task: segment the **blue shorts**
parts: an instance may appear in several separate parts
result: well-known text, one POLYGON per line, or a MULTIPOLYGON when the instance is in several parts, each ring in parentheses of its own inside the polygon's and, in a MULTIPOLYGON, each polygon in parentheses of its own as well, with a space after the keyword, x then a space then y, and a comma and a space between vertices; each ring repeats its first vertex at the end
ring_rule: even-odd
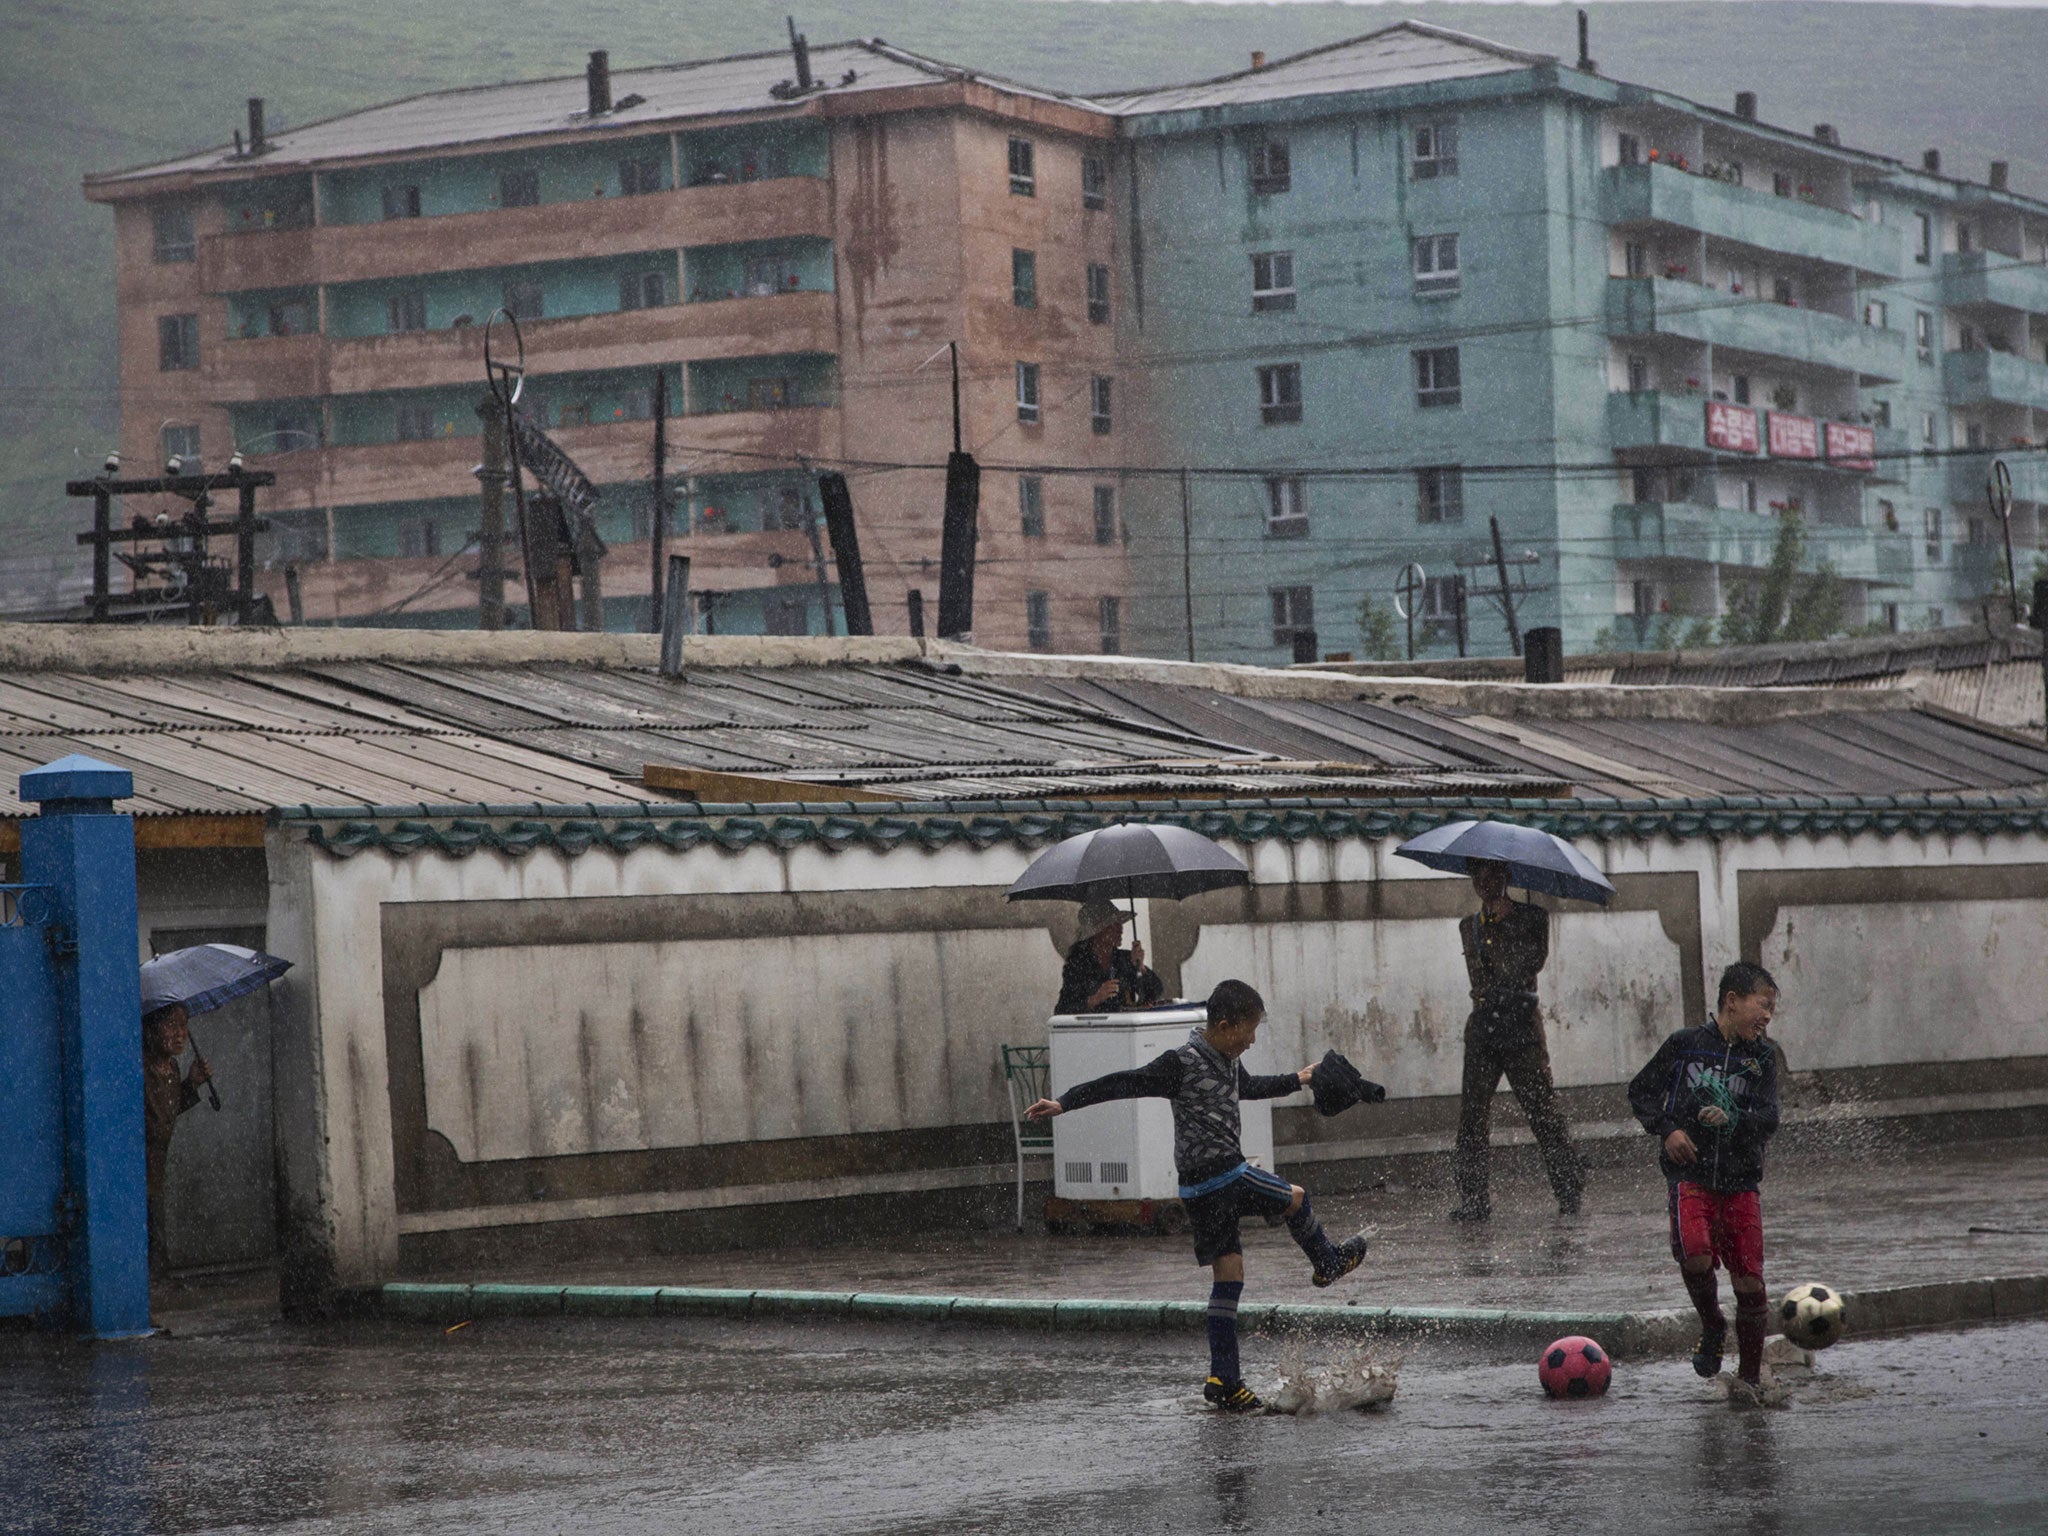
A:
POLYGON ((1198 1265, 1209 1266, 1225 1255, 1241 1252, 1239 1222, 1242 1215, 1255 1214, 1264 1217, 1283 1217, 1294 1199, 1292 1183, 1270 1172, 1247 1164, 1236 1179, 1213 1191, 1184 1199, 1198 1265))

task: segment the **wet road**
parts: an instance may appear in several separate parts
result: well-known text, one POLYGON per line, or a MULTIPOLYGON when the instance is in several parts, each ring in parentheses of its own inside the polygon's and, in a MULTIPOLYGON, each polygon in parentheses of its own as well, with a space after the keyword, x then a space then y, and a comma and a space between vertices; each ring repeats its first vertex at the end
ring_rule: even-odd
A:
MULTIPOLYGON (((1842 1343, 1782 1411, 1732 1410, 1681 1361, 1623 1367, 1607 1400, 1552 1405, 1535 1388, 1533 1363, 1505 1366, 1423 1345, 1408 1354, 1391 1408, 1312 1419, 1225 1419, 1192 1401, 1200 1337, 1071 1339, 911 1328, 779 1328, 666 1320, 634 1325, 483 1320, 457 1332, 387 1325, 312 1330, 240 1323, 212 1334, 109 1348, 0 1336, 0 1530, 43 1533, 488 1531, 493 1536, 564 1532, 1262 1532, 1708 1529, 1799 1534, 2048 1530, 2048 1323, 1842 1343)), ((1280 1362, 1276 1343, 1248 1340, 1247 1374, 1269 1385, 1280 1362)))

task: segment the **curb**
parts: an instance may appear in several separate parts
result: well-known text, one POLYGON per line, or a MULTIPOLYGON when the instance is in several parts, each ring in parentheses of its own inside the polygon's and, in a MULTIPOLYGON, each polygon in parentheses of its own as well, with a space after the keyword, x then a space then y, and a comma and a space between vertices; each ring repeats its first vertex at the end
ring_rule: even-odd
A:
MULTIPOLYGON (((965 1297, 907 1294, 637 1286, 392 1282, 355 1293, 352 1311, 393 1320, 453 1323, 484 1317, 674 1317, 920 1323, 1072 1333, 1195 1332, 1206 1326, 1206 1303, 1195 1301, 965 1297)), ((1692 1311, 1586 1312, 1461 1308, 1371 1307, 1269 1303, 1245 1306, 1239 1317, 1242 1332, 1410 1339, 1429 1338, 1537 1349, 1563 1335, 1584 1334, 1598 1339, 1618 1358, 1649 1358, 1687 1353, 1698 1328, 1692 1311)), ((2048 1275, 1970 1279, 1842 1293, 1854 1333, 1904 1332, 2048 1315, 2048 1275)))

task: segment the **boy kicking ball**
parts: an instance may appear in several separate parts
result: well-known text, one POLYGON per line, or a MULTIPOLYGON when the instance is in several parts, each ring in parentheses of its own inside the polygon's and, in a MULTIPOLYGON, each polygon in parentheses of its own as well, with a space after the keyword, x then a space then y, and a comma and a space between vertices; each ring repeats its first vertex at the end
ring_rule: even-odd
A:
POLYGON ((1727 1331, 1714 1269, 1725 1265, 1735 1294, 1739 1381, 1750 1401, 1757 1401, 1767 1322, 1759 1186, 1763 1172, 1765 1143, 1779 1125, 1776 1051, 1765 1035, 1778 999, 1776 983, 1762 966, 1746 961, 1728 966, 1720 980, 1715 1017, 1706 1025, 1672 1033, 1629 1086, 1630 1106, 1643 1127, 1661 1141, 1660 1162, 1669 1184, 1672 1251, 1703 1327, 1692 1361, 1700 1377, 1715 1377, 1721 1368, 1727 1331))
POLYGON ((1197 1263, 1212 1268, 1213 1286, 1207 1314, 1211 1361, 1204 1399, 1229 1412, 1251 1412, 1264 1404, 1241 1378, 1236 1320, 1245 1277, 1238 1222, 1244 1214, 1280 1217, 1311 1262, 1313 1284, 1324 1288, 1357 1268, 1368 1243, 1363 1232, 1334 1245, 1312 1212, 1305 1190, 1247 1162, 1240 1147, 1240 1100, 1290 1096, 1309 1083, 1314 1069, 1270 1076, 1249 1074, 1239 1060, 1253 1046, 1265 1009, 1259 993, 1245 982, 1229 980, 1218 985, 1207 1000, 1207 1026, 1142 1068, 1108 1074, 1031 1105, 1027 1116, 1036 1121, 1108 1101, 1157 1096, 1171 1100, 1179 1191, 1190 1219, 1197 1263))

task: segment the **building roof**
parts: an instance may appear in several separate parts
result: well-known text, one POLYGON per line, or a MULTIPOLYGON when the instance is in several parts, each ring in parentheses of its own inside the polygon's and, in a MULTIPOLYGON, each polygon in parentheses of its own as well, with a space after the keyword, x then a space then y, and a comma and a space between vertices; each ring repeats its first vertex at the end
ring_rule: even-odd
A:
POLYGON ((687 801, 945 801, 1553 798, 1572 794, 1658 800, 1757 796, 1884 796, 2025 791, 2048 787, 2048 749, 1895 694, 1508 685, 1346 676, 1110 658, 1016 657, 913 641, 692 641, 685 677, 665 679, 653 665, 653 637, 349 631, 150 631, 66 626, 0 626, 0 818, 24 814, 14 795, 18 774, 77 751, 133 772, 139 814, 248 817, 303 805, 656 805, 687 801))
POLYGON ((1200 82, 1093 97, 1095 105, 1125 116, 1171 112, 1383 89, 1510 72, 1558 62, 1553 56, 1511 49, 1473 36, 1416 22, 1402 22, 1371 34, 1289 56, 1263 66, 1200 82))

